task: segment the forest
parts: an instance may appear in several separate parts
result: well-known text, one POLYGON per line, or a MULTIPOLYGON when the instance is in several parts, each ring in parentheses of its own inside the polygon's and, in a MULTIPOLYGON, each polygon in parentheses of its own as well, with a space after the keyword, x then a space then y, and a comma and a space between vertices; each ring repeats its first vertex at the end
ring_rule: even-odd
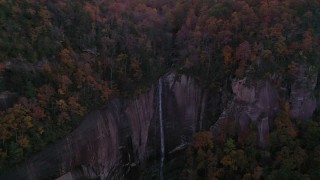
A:
MULTIPOLYGON (((16 96, 16 101, 10 107, 0 110, 0 174, 17 166, 49 145, 58 141, 73 131, 87 114, 93 110, 103 108, 108 100, 119 96, 132 99, 147 91, 149 87, 167 72, 171 71, 192 76, 211 94, 215 94, 229 79, 268 79, 277 87, 289 87, 297 76, 300 65, 307 65, 319 78, 320 42, 320 0, 314 0, 157 0, 97 0, 93 1, 79 0, 70 1, 66 0, 0 0, 0 92, 13 92, 16 96)), ((179 176, 183 179, 320 179, 320 116, 318 106, 312 118, 306 122, 290 117, 290 104, 285 97, 281 97, 281 110, 277 115, 266 147, 259 147, 256 125, 252 124, 246 132, 237 133, 237 127, 228 128, 222 135, 215 136, 208 130, 194 133, 192 144, 184 153, 185 161, 179 176)), ((217 115, 209 112, 206 117, 213 124, 217 119, 217 115)), ((313 93, 318 100, 320 96, 319 83, 313 93)))

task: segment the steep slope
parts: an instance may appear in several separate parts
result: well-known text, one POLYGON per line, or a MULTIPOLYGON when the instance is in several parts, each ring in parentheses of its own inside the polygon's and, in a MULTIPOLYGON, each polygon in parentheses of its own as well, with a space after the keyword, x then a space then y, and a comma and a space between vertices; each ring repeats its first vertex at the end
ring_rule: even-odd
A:
POLYGON ((301 65, 299 68, 298 74, 295 78, 291 88, 278 88, 269 80, 254 80, 245 78, 241 80, 234 80, 232 84, 232 89, 234 96, 233 96, 215 124, 211 128, 212 133, 217 135, 223 133, 227 128, 226 126, 231 123, 234 123, 238 125, 240 129, 239 133, 248 130, 251 123, 256 123, 258 128, 259 141, 260 145, 264 146, 268 143, 266 140, 274 125, 275 116, 280 112, 280 105, 281 101, 286 101, 290 102, 290 108, 291 118, 300 121, 306 121, 311 119, 316 108, 316 99, 314 95, 317 79, 317 72, 313 71, 311 66, 301 65), (285 94, 289 94, 289 96, 285 96, 285 94))
MULTIPOLYGON (((160 157, 160 143, 159 120, 158 91, 159 87, 153 85, 148 92, 132 100, 116 99, 109 101, 106 108, 102 110, 95 111, 89 114, 77 129, 68 136, 56 144, 52 145, 42 152, 34 156, 19 167, 2 177, 5 179, 45 179, 58 177, 69 172, 76 179, 80 178, 121 179, 125 178, 126 174, 136 166, 146 164, 149 158, 160 157)), ((205 107, 205 92, 195 83, 194 79, 188 77, 184 75, 180 77, 174 74, 169 74, 162 78, 164 84, 163 91, 164 141, 167 153, 184 143, 191 142, 191 138, 193 133, 200 128, 202 114, 205 107)))

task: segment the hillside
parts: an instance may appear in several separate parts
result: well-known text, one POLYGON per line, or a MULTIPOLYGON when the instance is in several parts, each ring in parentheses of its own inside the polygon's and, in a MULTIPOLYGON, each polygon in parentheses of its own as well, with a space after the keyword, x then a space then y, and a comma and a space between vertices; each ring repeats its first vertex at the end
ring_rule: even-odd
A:
MULTIPOLYGON (((119 98, 121 110, 114 108, 125 124, 118 124, 110 129, 122 132, 124 127, 130 129, 131 134, 126 136, 132 144, 120 140, 136 160, 130 161, 138 165, 139 179, 148 179, 151 173, 153 178, 161 179, 159 163, 164 155, 164 179, 259 179, 319 179, 320 166, 319 155, 320 151, 319 88, 320 2, 316 0, 213 0, 180 0, 176 1, 160 0, 99 0, 91 1, 1 0, 0 5, 0 138, 0 174, 11 172, 31 161, 41 152, 46 152, 49 146, 58 147, 59 142, 63 142, 87 122, 89 113, 106 109, 119 98), (150 93, 158 97, 148 106, 136 104, 138 113, 125 111, 132 102, 150 93), (185 146, 179 155, 169 154, 178 144, 180 134, 185 146), (136 139, 136 132, 143 132, 145 142, 136 139), (144 125, 136 118, 155 126, 155 130, 144 125), (163 153, 159 144, 168 146, 163 153), (148 118, 139 115, 150 111, 148 118), (139 153, 150 150, 144 157, 139 153), (171 133, 174 140, 166 139, 171 133), (159 136, 162 128, 165 137, 159 136)), ((72 171, 71 165, 68 169, 53 173, 44 179, 57 177, 72 171)), ((90 126, 94 127, 97 120, 93 118, 90 126)), ((73 166, 81 166, 85 161, 80 161, 73 166)), ((103 117, 103 122, 109 122, 109 118, 103 117)), ((103 177, 96 174, 94 178, 103 177)), ((114 160, 123 156, 117 155, 114 160)))

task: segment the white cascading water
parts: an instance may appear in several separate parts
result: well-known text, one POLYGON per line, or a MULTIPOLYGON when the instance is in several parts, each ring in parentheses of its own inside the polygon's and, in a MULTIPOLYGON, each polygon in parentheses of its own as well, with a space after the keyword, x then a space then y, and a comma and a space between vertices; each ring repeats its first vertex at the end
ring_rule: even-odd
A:
POLYGON ((160 180, 163 180, 163 168, 165 156, 165 152, 164 137, 163 125, 162 108, 162 82, 160 77, 159 82, 159 118, 160 130, 160 134, 161 150, 161 154, 160 171, 160 180))

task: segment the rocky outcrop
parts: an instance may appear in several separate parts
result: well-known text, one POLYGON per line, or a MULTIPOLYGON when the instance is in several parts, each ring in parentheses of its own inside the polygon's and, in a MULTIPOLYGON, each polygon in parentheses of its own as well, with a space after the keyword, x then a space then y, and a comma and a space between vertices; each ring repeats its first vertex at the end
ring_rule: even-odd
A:
POLYGON ((174 149, 177 144, 191 141, 192 133, 203 129, 203 125, 204 123, 203 118, 206 102, 207 97, 207 93, 203 89, 198 86, 190 85, 196 83, 194 79, 186 76, 182 76, 178 77, 172 74, 165 77, 164 81, 167 82, 166 84, 168 90, 164 98, 166 106, 166 113, 165 120, 166 132, 167 136, 170 136, 168 145, 168 149, 174 149))
MULTIPOLYGON (((156 84, 152 86, 148 92, 136 98, 129 100, 117 98, 108 102, 105 109, 95 111, 89 114, 78 128, 67 137, 34 156, 18 167, 0 177, 0 179, 50 179, 63 176, 59 179, 138 179, 137 169, 147 167, 149 162, 160 159, 161 149, 159 120, 159 97, 162 101, 162 118, 164 137, 164 145, 166 155, 177 152, 186 147, 190 144, 193 132, 205 129, 208 123, 203 121, 209 95, 198 85, 194 79, 184 75, 178 75, 171 73, 162 77, 162 83, 156 84), (159 96, 159 86, 161 84, 163 95, 159 96)), ((230 122, 238 125, 240 132, 248 129, 251 122, 255 122, 258 130, 260 145, 264 146, 274 119, 280 109, 280 90, 275 87, 270 80, 254 80, 248 79, 235 80, 231 83, 233 96, 225 106, 219 118, 211 128, 213 134, 218 135, 229 128, 230 122)), ((290 93, 288 88, 286 94, 291 94, 287 99, 291 104, 291 114, 292 118, 305 120, 311 117, 315 109, 315 102, 313 93, 317 79, 306 66, 301 66, 297 78, 292 85, 290 93)))
MULTIPOLYGON (((129 100, 119 99, 115 99, 108 102, 105 109, 92 112, 85 119, 77 129, 64 139, 34 156, 17 168, 2 176, 0 174, 0 179, 51 179, 63 176, 59 179, 138 179, 137 175, 130 175, 137 166, 145 166, 150 159, 159 158, 160 154, 160 150, 158 96, 158 88, 155 84, 148 92, 135 99, 129 100)), ((184 75, 180 76, 173 74, 168 74, 162 78, 163 82, 163 101, 164 132, 165 152, 168 153, 187 142, 191 140, 192 134, 195 131, 201 129, 201 119, 205 106, 206 93, 196 84, 195 80, 184 75)))
MULTIPOLYGON (((279 102, 280 104, 280 94, 279 96, 280 89, 278 89, 268 80, 252 80, 247 78, 240 80, 233 80, 232 85, 233 97, 225 108, 217 121, 211 128, 213 134, 217 135, 226 129, 230 121, 239 125, 239 132, 248 129, 251 122, 255 122, 257 125, 260 145, 263 146, 267 143, 266 139, 272 126, 277 113, 280 109, 279 102)), ((314 95, 314 91, 317 81, 317 72, 314 71, 312 67, 305 65, 301 65, 299 68, 299 73, 297 74, 293 84, 291 85, 291 89, 285 89, 286 93, 291 95, 288 97, 281 97, 282 99, 290 102, 290 113, 292 119, 297 119, 305 121, 311 118, 316 108, 316 100, 314 95)))
POLYGON ((122 103, 118 100, 114 100, 108 104, 108 110, 104 110, 92 112, 75 131, 63 140, 54 145, 52 145, 42 152, 34 156, 21 166, 16 169, 12 172, 5 175, 3 179, 45 179, 57 177, 66 173, 69 171, 74 170, 78 176, 80 172, 83 177, 95 178, 99 176, 106 177, 110 175, 112 167, 116 166, 120 158, 120 153, 119 149, 120 145, 120 128, 123 123, 117 108, 122 103))
POLYGON ((317 106, 316 97, 315 99, 314 92, 317 82, 317 77, 318 73, 315 70, 315 68, 309 66, 303 65, 299 66, 299 70, 295 80, 291 88, 290 102, 291 106, 291 117, 296 119, 305 120, 303 121, 309 120, 312 116, 317 106))
POLYGON ((269 121, 273 119, 279 109, 279 96, 277 91, 275 87, 270 82, 266 80, 254 81, 247 79, 235 81, 232 82, 232 88, 234 96, 217 121, 211 128, 212 133, 217 135, 224 129, 227 121, 234 120, 235 123, 239 125, 241 131, 248 129, 251 122, 257 122, 260 137, 259 137, 261 145, 265 144, 264 137, 268 134, 269 130, 269 121))

